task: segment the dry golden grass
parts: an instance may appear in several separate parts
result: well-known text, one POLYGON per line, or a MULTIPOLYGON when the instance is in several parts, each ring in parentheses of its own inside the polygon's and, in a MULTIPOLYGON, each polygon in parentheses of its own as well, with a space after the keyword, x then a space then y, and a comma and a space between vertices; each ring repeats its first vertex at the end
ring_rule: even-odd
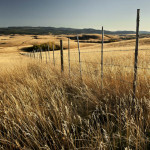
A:
MULTIPOLYGON (((137 102, 136 105, 130 105, 133 104, 131 95, 124 95, 118 97, 116 90, 105 89, 102 95, 99 84, 94 84, 96 80, 90 77, 86 78, 82 84, 81 79, 72 77, 68 78, 68 74, 61 74, 57 67, 54 69, 48 65, 38 64, 33 62, 26 65, 24 65, 0 74, 0 95, 1 101, 0 106, 1 110, 0 117, 1 118, 0 125, 1 132, 0 133, 0 141, 1 149, 111 149, 109 148, 116 149, 121 148, 144 149, 149 148, 150 107, 149 98, 144 98, 137 102)), ((119 86, 118 82, 107 80, 110 84, 119 86)))
MULTIPOLYGON (((104 64, 122 65, 121 66, 104 66, 104 88, 101 92, 100 62, 101 58, 100 52, 91 53, 93 51, 100 51, 100 44, 81 44, 81 52, 90 52, 90 53, 81 53, 82 66, 82 81, 80 77, 77 49, 77 43, 71 41, 72 46, 71 49, 71 73, 69 77, 68 64, 68 54, 66 49, 64 52, 64 74, 60 70, 60 51, 55 51, 55 68, 53 64, 53 56, 51 51, 49 61, 48 53, 42 52, 43 62, 39 60, 39 53, 36 53, 36 59, 31 58, 19 55, 19 49, 25 46, 30 46, 31 42, 18 46, 21 42, 21 36, 18 36, 18 43, 10 47, 1 47, 0 60, 0 65, 1 69, 0 76, 0 149, 46 149, 76 149, 86 149, 90 150, 97 149, 103 150, 116 149, 132 149, 141 150, 150 148, 150 94, 149 90, 150 84, 150 75, 149 70, 143 69, 138 69, 138 74, 137 99, 135 104, 132 98, 133 67, 134 57, 134 51, 121 52, 116 50, 131 50, 134 49, 134 41, 132 40, 105 44, 105 50, 115 50, 117 51, 104 53, 104 64), (131 83, 125 83, 121 81, 126 81, 131 83), (132 66, 130 68, 122 66, 132 66), (47 55, 47 64, 46 62, 47 55)), ((142 68, 150 68, 150 51, 139 51, 139 66, 142 68)), ((149 49, 149 38, 140 40, 140 49, 149 49)), ((47 39, 36 39, 43 44, 47 39)), ((59 37, 53 37, 55 42, 59 42, 59 37)), ((64 37, 64 43, 67 48, 67 39, 64 37)), ((38 36, 41 38, 45 36, 38 36)))

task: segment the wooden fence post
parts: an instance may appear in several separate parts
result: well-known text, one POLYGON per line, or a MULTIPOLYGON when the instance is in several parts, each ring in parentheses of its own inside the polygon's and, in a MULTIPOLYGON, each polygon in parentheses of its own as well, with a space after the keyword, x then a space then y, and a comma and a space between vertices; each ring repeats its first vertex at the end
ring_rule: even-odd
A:
POLYGON ((33 50, 33 56, 35 60, 35 50, 33 50))
POLYGON ((61 60, 61 72, 65 71, 64 70, 63 57, 63 42, 64 41, 60 40, 60 48, 61 60))
POLYGON ((46 61, 47 64, 47 51, 45 51, 46 61))
POLYGON ((101 90, 103 90, 103 48, 104 38, 104 34, 103 25, 102 28, 102 37, 101 50, 101 90))
POLYGON ((34 56, 36 59, 36 50, 34 50, 34 56))
POLYGON ((80 48, 79 41, 79 37, 77 35, 78 48, 79 58, 80 70, 80 76, 82 80, 82 72, 81 61, 80 48))
POLYGON ((34 57, 34 51, 33 49, 32 53, 33 59, 34 57))
POLYGON ((37 59, 39 59, 40 61, 39 49, 37 49, 37 59))
POLYGON ((137 80, 137 72, 138 58, 138 53, 139 39, 139 29, 140 15, 140 9, 137 9, 137 14, 136 29, 136 40, 135 55, 134 70, 134 74, 133 89, 133 97, 134 103, 136 98, 136 94, 137 80))
POLYGON ((40 55, 41 61, 42 63, 42 47, 40 50, 40 55))
POLYGON ((53 46, 53 61, 55 67, 55 61, 54 48, 54 43, 53 46))
POLYGON ((50 61, 50 54, 49 43, 48 45, 48 51, 49 63, 50 61))
POLYGON ((69 77, 70 75, 70 39, 68 37, 68 58, 69 70, 69 77))

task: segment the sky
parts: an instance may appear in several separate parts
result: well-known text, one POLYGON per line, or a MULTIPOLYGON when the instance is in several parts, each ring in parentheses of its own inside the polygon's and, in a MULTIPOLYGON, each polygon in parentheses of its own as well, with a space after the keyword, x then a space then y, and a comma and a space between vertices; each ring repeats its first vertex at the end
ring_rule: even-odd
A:
POLYGON ((136 31, 136 15, 137 9, 140 9, 140 30, 145 31, 150 31, 150 0, 0 0, 0 27, 17 26, 31 26, 58 27, 81 28, 89 28, 100 29, 103 25, 105 30, 109 30, 113 31, 120 30, 129 30, 136 31))

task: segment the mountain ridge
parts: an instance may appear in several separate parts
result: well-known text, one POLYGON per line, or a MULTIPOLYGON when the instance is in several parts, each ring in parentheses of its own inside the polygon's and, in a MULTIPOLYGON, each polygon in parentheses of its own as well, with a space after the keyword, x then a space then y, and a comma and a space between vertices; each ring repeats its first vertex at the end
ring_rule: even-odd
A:
MULTIPOLYGON (((15 26, 11 27, 1 27, 0 30, 0 34, 6 34, 4 35, 13 34, 30 34, 41 35, 52 34, 56 35, 63 34, 101 34, 102 32, 101 30, 90 28, 86 28, 80 29, 72 28, 58 27, 60 28, 52 27, 40 27, 24 26, 15 26)), ((134 34, 137 32, 133 31, 124 30, 114 31, 104 30, 105 32, 105 34, 134 34)), ((150 34, 150 32, 148 31, 140 31, 140 34, 150 34)))

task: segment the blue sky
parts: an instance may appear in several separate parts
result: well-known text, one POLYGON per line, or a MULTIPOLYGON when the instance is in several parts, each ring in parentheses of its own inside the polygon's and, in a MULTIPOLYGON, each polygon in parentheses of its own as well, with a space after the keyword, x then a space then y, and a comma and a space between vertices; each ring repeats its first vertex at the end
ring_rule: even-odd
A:
POLYGON ((17 26, 45 26, 60 27, 83 28, 90 28, 101 29, 102 25, 107 30, 135 30, 136 24, 136 11, 138 8, 141 9, 141 13, 140 20, 141 18, 140 26, 140 30, 145 30, 150 31, 150 0, 0 0, 0 27, 17 26))

